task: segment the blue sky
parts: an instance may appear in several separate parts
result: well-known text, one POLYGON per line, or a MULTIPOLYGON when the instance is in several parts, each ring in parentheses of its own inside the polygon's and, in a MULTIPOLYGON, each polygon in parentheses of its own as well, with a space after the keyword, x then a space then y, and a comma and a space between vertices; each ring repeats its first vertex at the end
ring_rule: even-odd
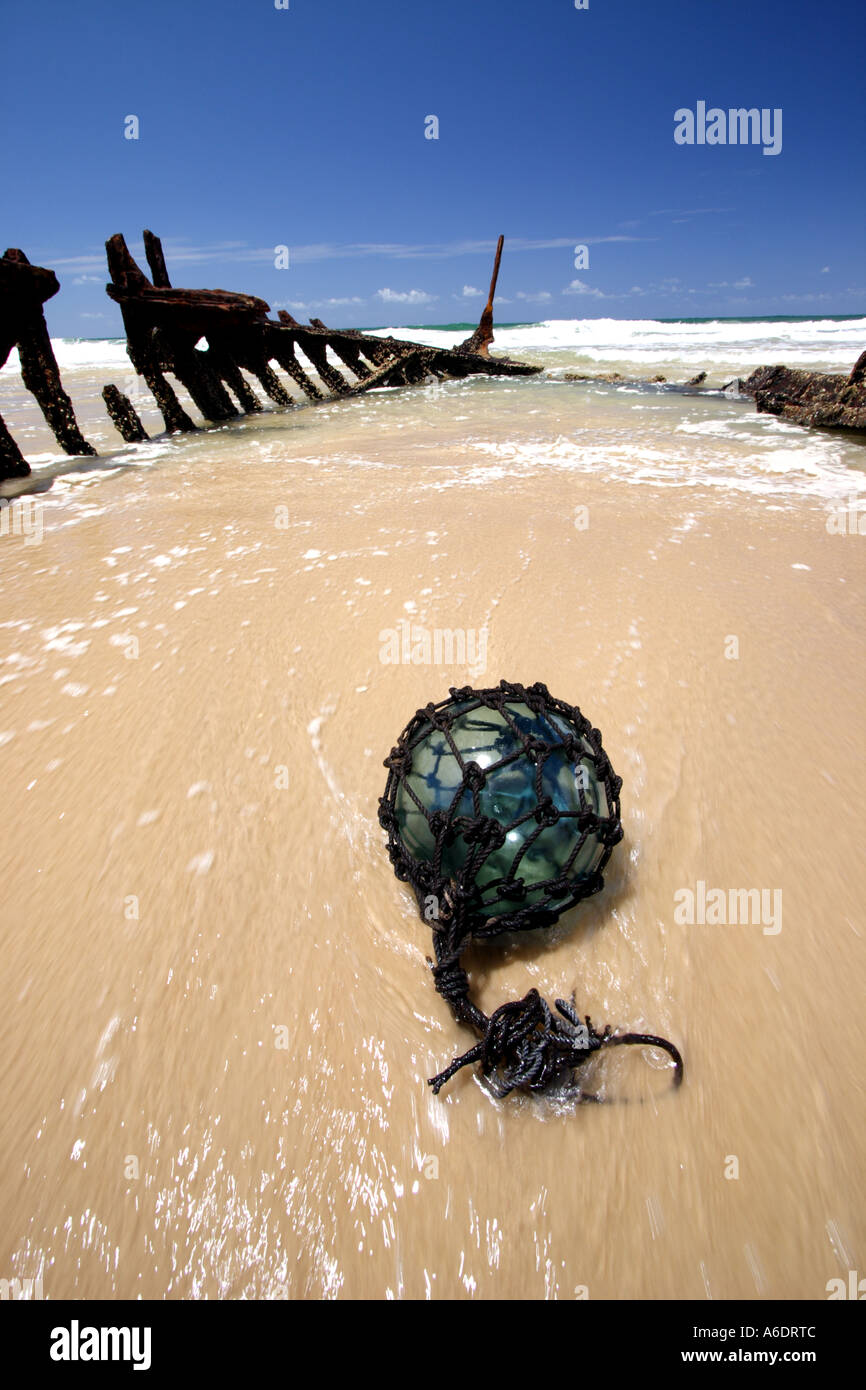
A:
POLYGON ((145 225, 162 236, 173 284, 246 290, 303 319, 315 314, 334 326, 476 321, 483 305, 496 237, 507 235, 496 313, 501 322, 552 318, 857 313, 866 312, 864 18, 863 0, 727 0, 591 0, 583 11, 570 0, 292 0, 285 11, 269 0, 154 0, 134 6, 111 0, 5 0, 0 191, 3 246, 21 246, 33 261, 56 269, 63 289, 46 309, 52 334, 98 337, 120 335, 120 315, 105 297, 104 239, 122 230, 135 254, 145 225), (782 150, 765 156, 761 145, 677 145, 673 113, 701 101, 712 107, 782 108, 782 150), (588 245, 589 267, 574 269, 574 246, 588 245), (139 139, 123 138, 128 115, 139 117, 139 139), (274 249, 289 246, 289 269, 276 269, 274 249), (425 119, 438 116, 439 140, 425 139, 425 119))

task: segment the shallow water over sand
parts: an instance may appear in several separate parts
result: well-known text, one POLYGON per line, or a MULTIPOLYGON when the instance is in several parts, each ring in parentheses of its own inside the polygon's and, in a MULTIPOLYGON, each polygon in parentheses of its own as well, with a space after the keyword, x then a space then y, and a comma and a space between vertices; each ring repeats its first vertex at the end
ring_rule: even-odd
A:
MULTIPOLYGON (((46 1297, 604 1297, 825 1298, 826 1280, 863 1267, 863 870, 858 821, 863 785, 863 536, 828 532, 828 513, 862 488, 862 447, 755 417, 751 403, 535 381, 469 383, 270 415, 188 439, 156 440, 77 473, 64 464, 41 501, 42 542, 11 534, 0 539, 0 755, 6 792, 0 1037, 8 1067, 1 1127, 0 1275, 43 1275, 46 1297), (471 953, 472 984, 487 1011, 535 985, 549 1000, 572 995, 596 1023, 666 1034, 684 1050, 687 1080, 675 1094, 655 1053, 610 1056, 597 1078, 611 1104, 569 1110, 525 1098, 497 1101, 466 1071, 435 1099, 425 1080, 471 1043, 431 986, 429 932, 390 870, 375 816, 386 754, 413 710, 463 683, 504 679, 543 682, 597 723, 623 787, 624 842, 613 852, 604 892, 567 915, 556 929, 471 953), (383 664, 383 634, 401 624, 486 634, 485 667, 383 664), (678 924, 674 894, 696 886, 782 890, 779 919, 739 925, 678 924)), ((97 444, 111 432, 85 404, 78 412, 97 444)))

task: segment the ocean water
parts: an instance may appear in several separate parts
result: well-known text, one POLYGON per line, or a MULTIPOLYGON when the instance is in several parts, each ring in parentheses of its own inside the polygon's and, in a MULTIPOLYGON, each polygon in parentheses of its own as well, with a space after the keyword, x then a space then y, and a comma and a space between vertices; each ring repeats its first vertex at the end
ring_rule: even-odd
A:
MULTIPOLYGON (((866 343, 866 317, 840 316, 816 319, 799 317, 762 319, 740 318, 675 320, 573 319, 510 324, 497 327, 493 351, 556 368, 613 371, 632 376, 651 375, 668 366, 672 379, 704 370, 716 377, 744 376, 756 366, 781 361, 790 366, 841 372, 857 358, 866 343)), ((63 372, 94 369, 130 372, 123 339, 54 339, 55 354, 63 372)), ((473 331, 475 324, 459 323, 444 326, 374 327, 366 331, 445 348, 455 346, 473 331)), ((17 354, 14 350, 0 378, 18 371, 17 354)))
MULTIPOLYGON (((510 325, 497 330, 494 350, 553 369, 605 372, 619 371, 622 376, 667 375, 672 380, 688 379, 703 370, 718 384, 738 375, 744 377, 756 366, 781 362, 791 367, 838 372, 849 370, 866 343, 866 318, 797 319, 630 320, 615 319, 553 320, 538 323, 510 325)), ((463 324, 454 329, 389 329, 394 335, 443 347, 455 346, 473 326, 463 324)))
MULTIPOLYGON (((866 318, 821 319, 676 321, 592 319, 509 325, 497 329, 494 351, 543 366, 541 377, 426 384, 412 390, 375 392, 362 398, 310 406, 287 379, 298 408, 284 411, 265 402, 265 412, 191 438, 164 436, 156 407, 131 370, 123 340, 58 339, 54 349, 84 432, 104 457, 92 464, 67 460, 58 450, 33 400, 21 388, 15 353, 0 374, 0 409, 38 478, 53 479, 53 500, 72 497, 84 486, 92 506, 94 480, 113 468, 189 465, 204 451, 226 458, 252 450, 266 457, 296 459, 320 470, 350 466, 398 466, 407 454, 425 459, 424 487, 498 485, 504 477, 522 477, 542 468, 575 475, 615 476, 630 483, 743 492, 780 500, 806 495, 831 501, 863 490, 864 441, 838 433, 809 431, 756 412, 754 402, 722 387, 760 364, 776 363, 838 372, 848 371, 866 343, 866 318), (103 408, 100 389, 109 380, 130 395, 153 439, 144 445, 126 446, 117 436, 103 408), (616 373, 627 379, 622 384, 568 381, 568 373, 616 373), (688 394, 673 390, 705 370, 707 391, 688 394), (630 380, 665 375, 668 385, 642 385, 630 380), (451 462, 437 462, 437 443, 446 441, 451 462)), ((437 346, 452 346, 467 336, 467 324, 442 327, 382 328, 375 331, 437 346)), ((190 414, 197 419, 195 406, 175 384, 190 414)))

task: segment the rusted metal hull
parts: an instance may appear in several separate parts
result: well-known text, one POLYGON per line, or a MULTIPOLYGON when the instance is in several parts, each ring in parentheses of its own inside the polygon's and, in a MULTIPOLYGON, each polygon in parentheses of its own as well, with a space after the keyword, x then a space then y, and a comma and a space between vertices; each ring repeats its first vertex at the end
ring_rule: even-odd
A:
MULTIPOLYGON (((441 349, 352 330, 331 330, 316 318, 303 326, 284 311, 273 321, 267 302, 254 296, 219 290, 172 288, 160 239, 147 229, 143 237, 150 279, 133 259, 122 235, 113 235, 106 244, 110 282, 106 293, 120 306, 131 364, 152 394, 168 432, 190 432, 198 429, 168 377, 180 382, 206 422, 222 422, 262 410, 264 404, 248 378, 254 378, 264 396, 287 410, 298 403, 288 387, 294 384, 310 402, 354 397, 372 390, 403 387, 432 377, 443 380, 473 376, 530 376, 542 368, 487 354, 492 337, 492 306, 504 239, 499 241, 489 298, 478 330, 457 349, 441 349)), ((70 454, 96 453, 80 433, 52 351, 41 305, 60 289, 53 271, 31 266, 22 251, 9 251, 0 263, 0 367, 17 344, 24 384, 36 397, 60 445, 70 454)), ((114 384, 107 384, 102 392, 108 413, 122 437, 129 443, 149 438, 131 402, 114 384)), ((0 418, 0 478, 27 475, 29 466, 0 418)))

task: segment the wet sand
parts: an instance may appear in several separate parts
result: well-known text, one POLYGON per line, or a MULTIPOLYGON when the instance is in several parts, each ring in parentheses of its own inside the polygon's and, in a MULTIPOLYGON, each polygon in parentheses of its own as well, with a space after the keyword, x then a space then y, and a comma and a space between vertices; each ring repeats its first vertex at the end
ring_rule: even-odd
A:
POLYGON ((181 443, 154 468, 95 478, 68 503, 47 498, 42 544, 2 538, 0 749, 5 794, 0 1035, 6 1066, 1 1126, 0 1274, 43 1277, 46 1297, 825 1298, 826 1281, 864 1266, 863 910, 863 537, 830 535, 819 498, 781 504, 716 488, 573 473, 523 455, 512 478, 495 458, 468 461, 445 432, 399 435, 399 415, 374 447, 347 427, 330 462, 321 463, 312 412, 286 445, 278 419, 181 443), (592 718, 621 777, 625 840, 613 853, 604 893, 566 915, 555 931, 472 951, 472 984, 487 1011, 535 985, 549 999, 572 994, 596 1023, 665 1034, 685 1053, 685 1086, 671 1094, 663 1058, 634 1049, 604 1062, 604 1105, 568 1109, 521 1097, 496 1101, 467 1070, 435 1099, 425 1081, 472 1042, 432 988, 429 933, 388 862, 375 816, 387 752, 415 708, 472 679, 541 681, 592 718), (406 619, 433 629, 488 630, 486 670, 381 663, 382 632, 406 619), (678 924, 674 894, 697 885, 782 890, 782 926, 678 924))

